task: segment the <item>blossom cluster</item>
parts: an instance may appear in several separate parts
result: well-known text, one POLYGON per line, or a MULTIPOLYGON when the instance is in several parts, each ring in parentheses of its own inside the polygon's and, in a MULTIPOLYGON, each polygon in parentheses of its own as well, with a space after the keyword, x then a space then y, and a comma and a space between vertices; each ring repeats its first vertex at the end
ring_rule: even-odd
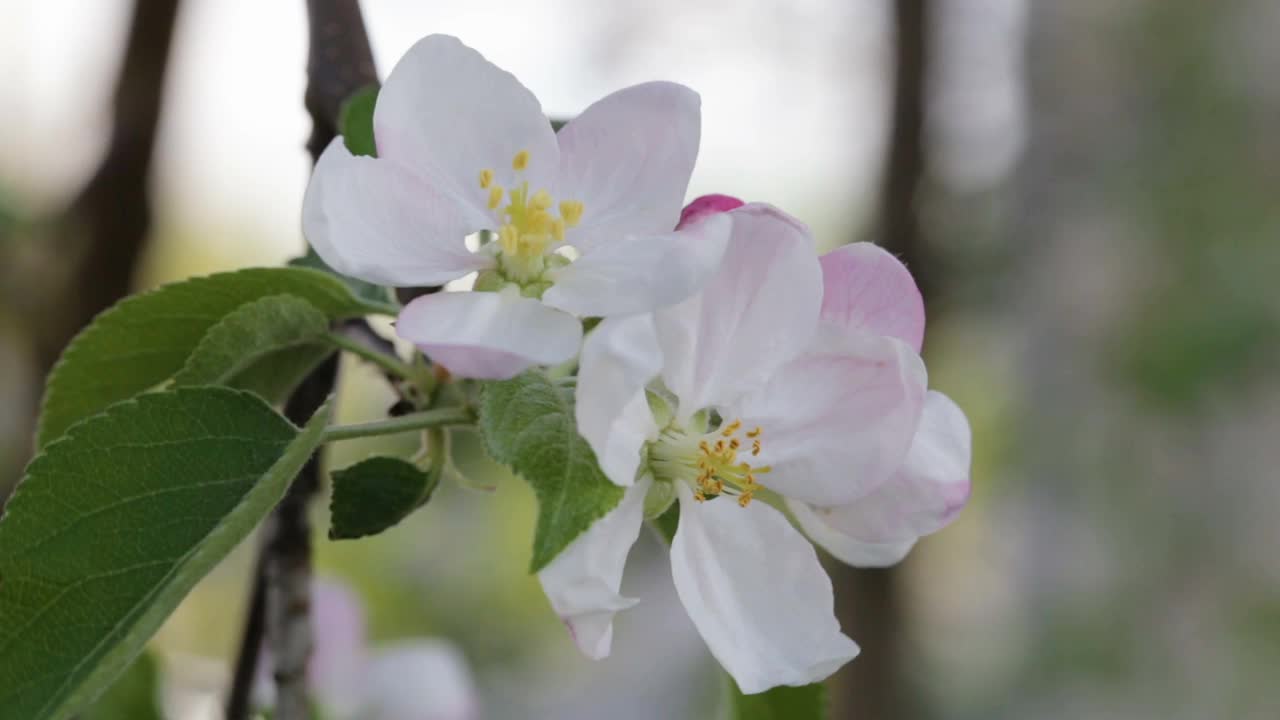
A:
POLYGON ((539 572, 542 587, 583 654, 596 659, 610 654, 613 616, 638 602, 619 594, 625 561, 643 522, 678 506, 679 523, 671 544, 671 571, 679 598, 712 653, 746 693, 822 680, 858 653, 834 617, 832 588, 812 542, 850 565, 881 566, 898 562, 921 536, 938 531, 955 517, 969 495, 970 430, 963 412, 943 394, 930 390, 920 353, 925 323, 921 295, 903 263, 875 245, 857 242, 819 256, 809 227, 776 207, 713 194, 683 205, 700 142, 700 97, 677 83, 651 82, 620 90, 595 103, 555 133, 534 96, 519 81, 452 37, 433 35, 418 42, 396 66, 380 93, 373 118, 378 157, 356 157, 335 139, 318 163, 304 203, 304 231, 315 250, 338 272, 392 286, 440 285, 475 272, 472 290, 423 295, 405 306, 396 323, 397 333, 455 376, 501 381, 534 367, 577 362, 576 423, 609 480, 625 489, 622 501, 539 572))

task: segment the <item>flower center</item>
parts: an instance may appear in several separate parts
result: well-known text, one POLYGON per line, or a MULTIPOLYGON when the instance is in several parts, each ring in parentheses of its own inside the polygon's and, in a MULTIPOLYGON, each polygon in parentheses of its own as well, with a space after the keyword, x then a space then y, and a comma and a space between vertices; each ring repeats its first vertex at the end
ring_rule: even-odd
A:
POLYGON ((747 507, 757 492, 763 489, 756 476, 770 473, 771 466, 753 466, 748 458, 759 456, 762 445, 762 431, 759 426, 744 432, 742 422, 736 419, 711 432, 701 433, 670 425, 662 430, 658 439, 650 445, 650 467, 657 479, 678 480, 688 483, 694 491, 694 498, 700 502, 716 498, 724 494, 737 496, 739 505, 747 507))
POLYGON ((551 210, 555 202, 545 189, 531 190, 528 181, 523 179, 523 172, 528 166, 530 155, 526 149, 513 156, 512 167, 517 173, 516 185, 507 189, 494 182, 494 171, 490 169, 481 170, 479 177, 480 188, 488 191, 488 207, 496 212, 501 223, 497 232, 500 264, 505 274, 518 283, 528 283, 539 279, 546 268, 546 259, 550 251, 564 241, 566 229, 574 227, 580 222, 584 208, 581 201, 567 200, 558 203, 558 215, 553 215, 551 210))

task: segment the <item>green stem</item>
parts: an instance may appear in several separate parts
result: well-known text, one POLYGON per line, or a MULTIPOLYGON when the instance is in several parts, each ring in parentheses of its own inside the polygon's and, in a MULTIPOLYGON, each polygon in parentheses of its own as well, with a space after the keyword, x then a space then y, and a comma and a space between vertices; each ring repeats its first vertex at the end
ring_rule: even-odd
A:
POLYGON ((375 300, 363 299, 358 300, 368 314, 386 315, 394 317, 398 315, 403 308, 399 305, 388 302, 380 302, 375 300))
POLYGON ((324 431, 323 442, 331 442, 366 437, 372 437, 447 426, 469 424, 475 421, 474 414, 466 408, 451 407, 424 411, 379 421, 347 425, 330 426, 324 431))
POLYGON ((325 336, 332 344, 365 360, 378 366, 387 372, 403 379, 410 380, 414 378, 416 374, 412 367, 397 357, 374 350, 337 332, 330 332, 325 336))

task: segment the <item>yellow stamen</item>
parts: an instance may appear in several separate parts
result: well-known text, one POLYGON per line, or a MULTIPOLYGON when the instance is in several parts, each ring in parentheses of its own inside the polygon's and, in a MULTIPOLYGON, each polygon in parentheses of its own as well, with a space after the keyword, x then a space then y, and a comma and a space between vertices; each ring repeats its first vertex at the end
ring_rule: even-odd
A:
POLYGON ((567 227, 572 228, 580 223, 584 210, 584 204, 580 201, 571 201, 562 201, 559 205, 560 215, 564 220, 567 227))
POLYGON ((512 163, 513 170, 522 171, 527 168, 530 156, 529 152, 526 150, 520 150, 514 157, 512 163))
POLYGON ((497 209, 501 202, 505 190, 499 185, 493 185, 489 188, 488 209, 497 209))
POLYGON ((762 434, 762 430, 758 425, 754 428, 746 433, 747 437, 753 439, 758 437, 762 434))
POLYGON ((553 202, 549 193, 545 190, 538 190, 533 196, 530 201, 531 207, 541 210, 547 210, 552 206, 553 202))
POLYGON ((735 434, 742 424, 740 420, 735 419, 722 430, 722 436, 729 437, 735 434))
POLYGON ((491 169, 486 169, 481 171, 479 178, 480 186, 483 189, 488 189, 493 181, 494 177, 494 173, 491 169))
POLYGON ((759 439, 755 439, 753 442, 751 454, 754 456, 758 456, 761 451, 761 443, 759 439))
POLYGON ((566 223, 563 218, 553 218, 551 231, 553 236, 557 242, 564 242, 565 238, 566 223))

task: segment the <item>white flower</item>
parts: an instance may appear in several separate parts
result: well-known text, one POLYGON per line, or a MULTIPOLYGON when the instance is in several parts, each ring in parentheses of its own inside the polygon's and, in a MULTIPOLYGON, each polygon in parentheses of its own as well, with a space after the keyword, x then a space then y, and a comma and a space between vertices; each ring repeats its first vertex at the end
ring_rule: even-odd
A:
MULTIPOLYGON (((673 496, 679 500, 679 527, 671 547, 672 573, 680 599, 713 654, 746 693, 822 680, 857 654, 857 646, 841 632, 833 613, 832 587, 811 545, 773 505, 759 498, 783 498, 835 536, 848 529, 828 526, 851 503, 878 502, 903 473, 930 475, 928 454, 914 453, 919 469, 903 468, 926 403, 926 373, 917 353, 924 327, 920 296, 904 267, 885 252, 864 243, 830 253, 819 263, 807 227, 771 207, 753 204, 731 211, 732 233, 721 267, 700 292, 680 304, 646 315, 605 320, 587 340, 582 356, 577 399, 577 423, 611 480, 628 488, 620 505, 573 543, 539 575, 546 593, 585 654, 597 658, 609 654, 612 614, 635 601, 618 596, 623 563, 647 508, 651 517, 673 496)), ((733 203, 692 203, 687 221, 698 223, 733 203)), ((906 492, 891 493, 905 516, 919 517, 906 492)), ((933 527, 909 521, 894 524, 895 531, 933 527)))
POLYGON ((687 298, 717 265, 729 223, 705 224, 696 243, 673 232, 697 153, 700 136, 700 102, 697 94, 680 84, 652 82, 626 88, 597 101, 556 135, 536 98, 513 77, 452 37, 433 34, 416 43, 393 69, 378 97, 373 120, 378 158, 352 156, 339 137, 323 152, 304 201, 303 224, 307 239, 323 259, 341 273, 392 286, 438 285, 478 270, 477 289, 496 292, 439 293, 418 298, 401 311, 396 331, 457 375, 506 379, 532 365, 560 363, 577 354, 581 338, 580 317, 641 313, 687 298), (494 232, 496 240, 472 252, 463 239, 483 229, 494 232))
POLYGON ((332 581, 315 581, 313 592, 313 653, 309 665, 308 681, 315 696, 329 717, 342 720, 477 720, 480 716, 478 696, 466 662, 461 653, 447 641, 430 638, 416 638, 374 649, 366 647, 365 617, 361 603, 347 587, 332 581))

